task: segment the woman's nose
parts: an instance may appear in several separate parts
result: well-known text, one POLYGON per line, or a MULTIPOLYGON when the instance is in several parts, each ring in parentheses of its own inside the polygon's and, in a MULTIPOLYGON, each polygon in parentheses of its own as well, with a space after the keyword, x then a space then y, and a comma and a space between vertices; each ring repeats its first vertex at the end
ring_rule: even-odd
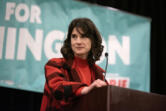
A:
POLYGON ((77 43, 81 43, 81 41, 82 41, 80 37, 79 36, 76 40, 77 43))

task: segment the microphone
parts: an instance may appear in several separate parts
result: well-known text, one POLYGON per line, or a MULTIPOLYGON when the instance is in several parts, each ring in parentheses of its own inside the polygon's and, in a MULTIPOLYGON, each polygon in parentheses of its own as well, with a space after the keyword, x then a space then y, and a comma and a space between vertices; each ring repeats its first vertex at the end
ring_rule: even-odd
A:
POLYGON ((105 53, 106 61, 105 72, 104 81, 106 81, 106 76, 108 63, 108 53, 107 52, 105 53))

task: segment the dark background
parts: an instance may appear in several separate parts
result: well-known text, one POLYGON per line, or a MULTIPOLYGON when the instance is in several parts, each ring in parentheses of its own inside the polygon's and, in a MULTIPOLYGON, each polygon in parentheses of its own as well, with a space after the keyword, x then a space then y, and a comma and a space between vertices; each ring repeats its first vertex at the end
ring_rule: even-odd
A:
MULTIPOLYGON (((163 94, 161 95, 166 95, 166 63, 165 65, 166 57, 165 51, 166 46, 165 41, 166 43, 166 15, 165 17, 166 12, 164 12, 166 6, 164 0, 79 0, 81 1, 88 2, 94 4, 105 6, 109 6, 115 8, 134 14, 137 14, 146 17, 151 18, 151 44, 150 48, 151 56, 151 87, 150 91, 154 93, 163 94)), ((30 92, 21 90, 12 89, 1 87, 0 88, 0 110, 3 111, 39 111, 42 97, 41 93, 30 92)))

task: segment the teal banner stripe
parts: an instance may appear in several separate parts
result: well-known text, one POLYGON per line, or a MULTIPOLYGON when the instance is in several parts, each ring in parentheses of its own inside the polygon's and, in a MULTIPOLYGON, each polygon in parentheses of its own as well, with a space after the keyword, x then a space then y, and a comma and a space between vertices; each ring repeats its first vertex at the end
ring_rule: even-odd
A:
POLYGON ((55 57, 63 57, 60 53, 60 49, 66 36, 67 31, 69 23, 75 18, 80 17, 86 17, 91 19, 95 23, 101 34, 103 38, 104 51, 100 61, 96 63, 105 69, 106 60, 104 56, 105 51, 109 53, 107 73, 106 77, 108 81, 111 85, 115 85, 123 87, 145 91, 149 92, 150 86, 150 20, 146 18, 123 12, 118 10, 85 3, 77 1, 69 0, 8 0, 2 0, 0 3, 0 72, 0 86, 32 91, 39 92, 43 92, 44 85, 45 81, 44 70, 44 66, 48 59, 55 57))

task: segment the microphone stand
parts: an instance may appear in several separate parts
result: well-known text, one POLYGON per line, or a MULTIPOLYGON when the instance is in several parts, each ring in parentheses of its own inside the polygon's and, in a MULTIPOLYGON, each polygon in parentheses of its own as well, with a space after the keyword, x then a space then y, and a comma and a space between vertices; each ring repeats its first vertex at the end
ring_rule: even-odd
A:
POLYGON ((105 53, 106 61, 105 72, 104 81, 106 81, 106 76, 108 63, 108 53, 107 52, 105 53))

